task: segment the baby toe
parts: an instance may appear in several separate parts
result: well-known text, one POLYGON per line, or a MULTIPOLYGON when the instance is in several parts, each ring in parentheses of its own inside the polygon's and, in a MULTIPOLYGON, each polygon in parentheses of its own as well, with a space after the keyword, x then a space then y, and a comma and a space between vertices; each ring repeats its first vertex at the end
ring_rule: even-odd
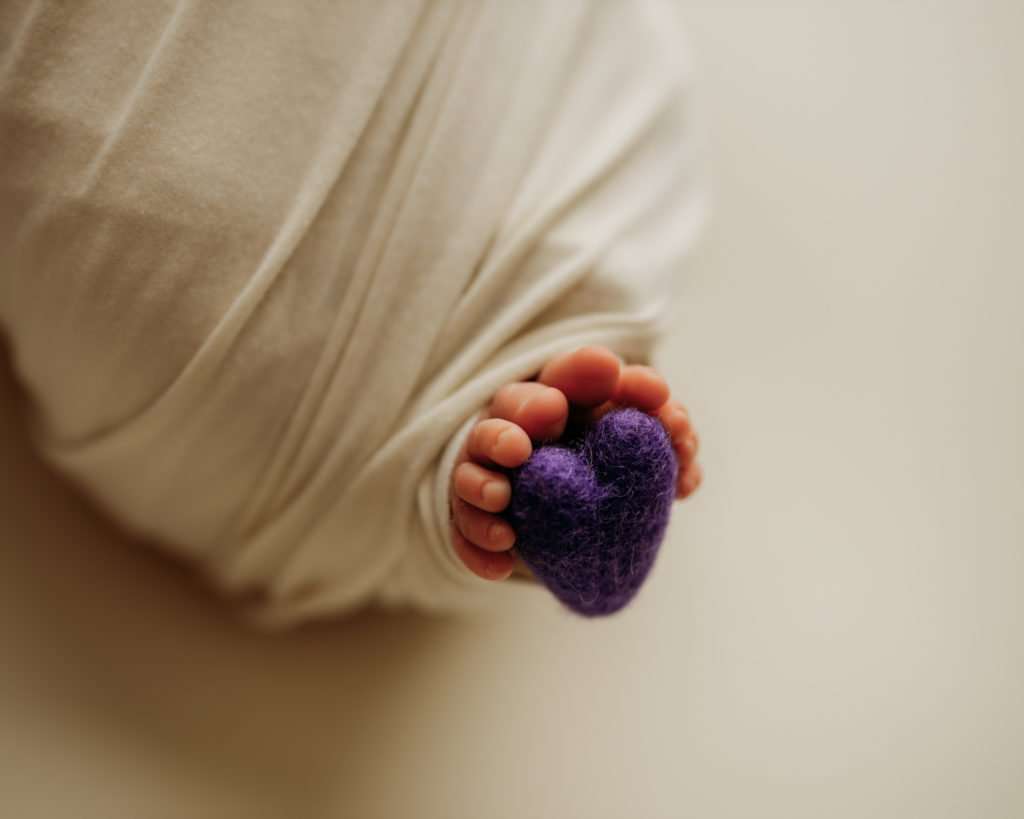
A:
POLYGON ((530 439, 540 441, 557 439, 564 431, 568 415, 568 402, 564 394, 558 389, 534 382, 519 382, 506 385, 497 391, 492 401, 489 414, 493 417, 509 421, 521 428, 530 439))
POLYGON ((477 461, 494 463, 507 468, 517 467, 527 460, 532 452, 532 446, 530 438, 524 430, 513 422, 499 418, 490 418, 477 423, 470 432, 467 443, 467 452, 470 458, 477 461))
POLYGON ((670 390, 666 381, 652 368, 641 365, 630 365, 624 367, 620 376, 614 401, 621 405, 635 407, 646 412, 654 412, 664 405, 670 396, 670 390))
POLYGON ((680 471, 677 486, 677 497, 681 499, 685 498, 693 494, 700 485, 703 477, 703 472, 699 463, 693 460, 686 468, 680 471))
POLYGON ((688 465, 695 459, 699 445, 699 440, 697 434, 691 431, 689 434, 678 440, 673 442, 674 447, 681 465, 688 465))
POLYGON ((497 472, 485 468, 475 463, 467 461, 458 465, 454 470, 453 483, 455 495, 463 501, 487 512, 499 512, 507 508, 511 495, 511 487, 507 477, 497 472))
POLYGON ((681 470, 692 461, 696 454, 698 446, 698 438, 692 427, 688 414, 684 407, 678 401, 668 401, 657 412, 657 416, 668 433, 679 460, 681 470))
POLYGON ((499 581, 507 579, 516 567, 516 559, 512 551, 494 552, 485 550, 473 545, 453 524, 451 531, 453 545, 455 552, 469 570, 478 576, 486 580, 499 581))
POLYGON ((462 535, 474 545, 487 551, 499 552, 506 551, 512 547, 515 541, 515 532, 509 524, 494 515, 490 514, 456 498, 453 502, 453 515, 455 523, 462 535))

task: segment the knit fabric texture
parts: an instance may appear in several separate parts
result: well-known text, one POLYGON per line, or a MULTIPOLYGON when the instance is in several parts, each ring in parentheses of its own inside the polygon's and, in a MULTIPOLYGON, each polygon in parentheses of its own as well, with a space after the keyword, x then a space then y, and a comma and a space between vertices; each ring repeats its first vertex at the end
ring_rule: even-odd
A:
POLYGON ((517 531, 516 550, 534 574, 566 607, 586 617, 613 614, 632 600, 651 570, 666 530, 674 497, 678 465, 669 437, 658 420, 634 408, 611 411, 592 425, 570 429, 558 442, 537 447, 525 465, 509 471, 513 495, 504 515, 517 531))

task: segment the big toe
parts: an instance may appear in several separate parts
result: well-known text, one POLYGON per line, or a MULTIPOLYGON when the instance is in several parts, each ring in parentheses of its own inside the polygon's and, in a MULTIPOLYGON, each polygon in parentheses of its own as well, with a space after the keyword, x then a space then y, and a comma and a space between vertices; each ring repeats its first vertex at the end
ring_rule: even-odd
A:
POLYGON ((612 398, 618 386, 621 367, 618 357, 606 348, 598 346, 588 346, 556 357, 547 363, 540 373, 539 382, 560 390, 572 404, 590 407, 599 405, 612 398))
POLYGON ((620 405, 634 407, 646 412, 652 412, 663 406, 670 396, 670 390, 666 381, 652 368, 642 365, 631 365, 623 368, 614 400, 620 405))

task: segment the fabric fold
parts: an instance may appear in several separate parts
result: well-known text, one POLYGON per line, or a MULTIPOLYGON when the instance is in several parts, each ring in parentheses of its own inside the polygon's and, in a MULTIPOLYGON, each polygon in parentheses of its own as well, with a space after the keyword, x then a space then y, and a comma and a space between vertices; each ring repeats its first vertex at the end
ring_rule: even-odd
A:
POLYGON ((478 605, 508 591, 476 579, 458 562, 448 542, 448 477, 462 437, 498 386, 535 375, 548 357, 581 344, 605 344, 630 360, 647 361, 664 322, 672 285, 703 216, 702 186, 690 121, 689 78, 681 35, 669 0, 634 2, 391 2, 294 9, 267 1, 186 7, 170 26, 164 3, 137 2, 114 65, 110 56, 119 4, 100 0, 77 9, 49 2, 3 18, 3 41, 18 43, 0 85, 0 316, 33 405, 42 450, 126 527, 193 564, 262 624, 276 627, 340 613, 371 601, 446 610, 478 605))

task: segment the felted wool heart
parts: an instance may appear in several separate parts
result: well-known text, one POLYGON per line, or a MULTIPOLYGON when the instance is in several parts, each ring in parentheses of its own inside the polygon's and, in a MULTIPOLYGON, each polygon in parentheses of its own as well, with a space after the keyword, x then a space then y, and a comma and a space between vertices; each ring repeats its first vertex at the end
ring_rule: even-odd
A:
POLYGON ((570 431, 556 443, 538 446, 524 465, 510 472, 512 496, 504 515, 516 530, 516 551, 538 579, 570 609, 584 616, 607 615, 619 610, 634 597, 653 565, 668 523, 675 492, 678 464, 668 435, 657 419, 634 408, 609 412, 592 425, 570 431))

